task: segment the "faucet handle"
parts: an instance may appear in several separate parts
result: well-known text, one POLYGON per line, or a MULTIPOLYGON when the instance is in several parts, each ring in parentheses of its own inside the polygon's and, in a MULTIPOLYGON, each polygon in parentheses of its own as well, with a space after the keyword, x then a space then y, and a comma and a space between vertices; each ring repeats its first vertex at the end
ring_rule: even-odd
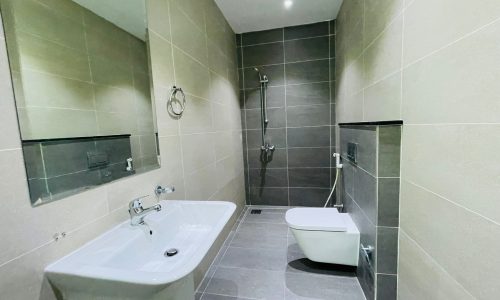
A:
POLYGON ((162 194, 166 194, 173 193, 175 191, 175 187, 163 187, 159 185, 155 188, 154 193, 158 196, 160 196, 162 194))
POLYGON ((135 199, 130 202, 129 203, 129 209, 137 209, 142 207, 142 199, 150 196, 148 195, 144 195, 146 196, 142 196, 135 199))

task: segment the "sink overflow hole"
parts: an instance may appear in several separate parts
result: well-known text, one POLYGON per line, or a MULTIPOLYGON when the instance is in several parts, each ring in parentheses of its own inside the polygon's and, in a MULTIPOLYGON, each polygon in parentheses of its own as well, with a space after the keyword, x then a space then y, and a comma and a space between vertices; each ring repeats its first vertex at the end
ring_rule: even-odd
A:
POLYGON ((251 214, 261 214, 262 210, 258 209, 252 209, 251 212, 251 214))
POLYGON ((169 249, 165 251, 164 256, 167 257, 176 256, 174 255, 178 254, 178 250, 174 248, 170 249, 169 249))

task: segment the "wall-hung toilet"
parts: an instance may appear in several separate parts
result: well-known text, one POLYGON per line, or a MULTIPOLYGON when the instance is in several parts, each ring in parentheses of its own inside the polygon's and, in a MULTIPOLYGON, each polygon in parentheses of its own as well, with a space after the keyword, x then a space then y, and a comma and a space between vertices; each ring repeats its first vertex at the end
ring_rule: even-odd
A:
POLYGON ((286 220, 299 246, 307 258, 316 262, 357 266, 360 240, 360 235, 359 231, 349 215, 345 213, 339 213, 336 208, 294 208, 287 211, 286 216, 286 220))

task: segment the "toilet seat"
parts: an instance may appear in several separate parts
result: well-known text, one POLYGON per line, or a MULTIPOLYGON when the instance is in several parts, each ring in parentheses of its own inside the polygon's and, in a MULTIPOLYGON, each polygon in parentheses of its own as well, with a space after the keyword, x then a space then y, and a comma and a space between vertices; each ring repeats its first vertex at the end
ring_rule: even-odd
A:
POLYGON ((336 208, 294 208, 287 211, 286 216, 286 220, 290 228, 300 230, 317 231, 340 232, 345 232, 349 229, 344 217, 345 214, 340 214, 336 208))

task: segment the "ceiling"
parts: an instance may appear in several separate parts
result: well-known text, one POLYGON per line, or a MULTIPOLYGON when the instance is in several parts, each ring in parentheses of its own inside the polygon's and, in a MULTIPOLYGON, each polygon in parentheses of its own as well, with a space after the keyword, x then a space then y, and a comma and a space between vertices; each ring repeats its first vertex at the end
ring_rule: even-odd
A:
POLYGON ((318 22, 335 19, 338 13, 343 0, 215 0, 217 4, 233 29, 237 33, 263 30, 318 22), (289 8, 285 8, 285 2, 293 2, 289 8))
POLYGON ((146 40, 146 8, 144 0, 72 0, 75 2, 128 32, 142 40, 146 40))

